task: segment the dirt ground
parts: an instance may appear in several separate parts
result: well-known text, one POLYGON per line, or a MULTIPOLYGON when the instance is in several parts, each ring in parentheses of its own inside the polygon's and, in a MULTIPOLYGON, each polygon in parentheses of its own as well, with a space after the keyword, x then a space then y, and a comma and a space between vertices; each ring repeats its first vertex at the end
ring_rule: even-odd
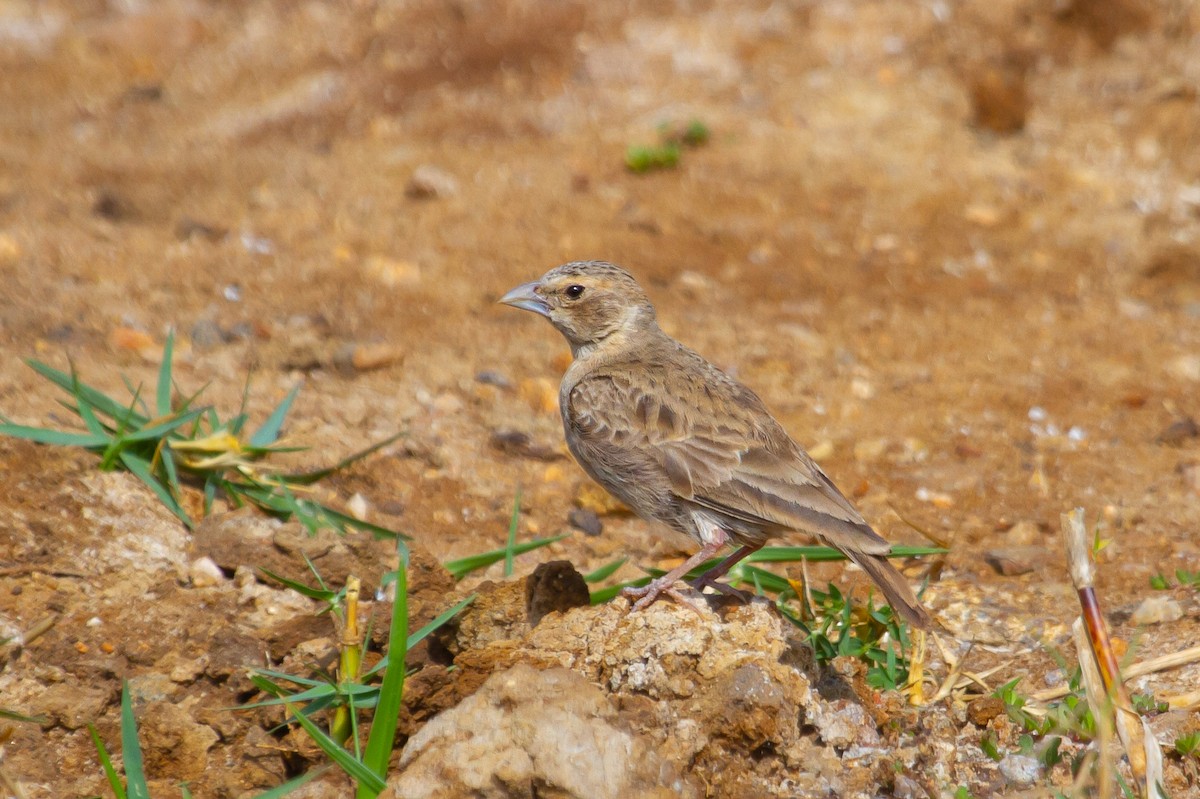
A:
MULTIPOLYGON (((1100 555, 1098 585, 1115 632, 1143 660, 1200 641, 1200 603, 1195 589, 1172 588, 1184 617, 1136 628, 1130 620, 1156 574, 1200 570, 1200 437, 1185 421, 1200 414, 1200 6, 1183 0, 1038 3, 1033 0, 581 3, 571 0, 282 2, 3 0, 0 16, 0 413, 19 423, 49 425, 65 419, 50 387, 21 361, 33 356, 125 397, 121 374, 151 386, 166 332, 178 330, 177 382, 232 412, 253 369, 249 413, 262 419, 293 385, 303 384, 286 434, 312 448, 292 460, 315 467, 403 429, 407 437, 327 486, 330 501, 358 501, 372 521, 405 531, 438 562, 502 546, 514 492, 522 490, 521 538, 571 531, 564 541, 517 560, 519 575, 545 560, 570 559, 582 572, 628 554, 620 579, 689 554, 691 544, 631 517, 604 515, 602 536, 584 535, 566 522, 589 483, 562 449, 555 395, 567 348, 543 321, 494 303, 504 291, 564 261, 597 257, 626 265, 647 287, 666 329, 752 386, 884 534, 900 543, 950 542, 924 598, 954 640, 974 642, 967 668, 1040 690, 1053 683, 1077 608, 1058 536, 1059 514, 1079 505, 1110 544, 1100 555), (625 150, 698 118, 713 134, 672 168, 636 175, 625 168, 625 150)), ((218 651, 254 666, 283 645, 222 633, 256 615, 305 618, 312 607, 245 581, 221 594, 194 586, 195 541, 130 475, 98 472, 87 453, 0 440, 0 638, 16 636, 51 616, 56 626, 27 647, 1 649, 0 707, 52 717, 46 725, 15 724, 0 767, 33 798, 102 792, 88 721, 115 747, 120 680, 140 678, 143 717, 183 712, 182 755, 149 762, 166 797, 185 779, 196 797, 252 795, 305 765, 299 755, 224 707, 238 702, 237 675, 209 667, 218 651)), ((1135 689, 1164 697, 1197 690, 1200 665, 1138 679, 1135 689)), ((812 576, 857 585, 861 577, 829 564, 812 576)), ((1172 760, 1174 796, 1200 795, 1172 760)), ((905 571, 918 582, 931 564, 912 562, 905 571)))

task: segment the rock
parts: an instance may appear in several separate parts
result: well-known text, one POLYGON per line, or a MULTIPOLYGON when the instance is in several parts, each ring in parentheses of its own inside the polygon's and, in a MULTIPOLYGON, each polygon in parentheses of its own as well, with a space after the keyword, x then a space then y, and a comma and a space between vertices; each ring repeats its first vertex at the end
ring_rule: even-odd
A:
POLYGON ((1031 546, 1043 538, 1040 527, 1034 522, 1029 520, 1022 520, 1017 522, 1005 532, 1004 539, 1009 546, 1016 547, 1031 546))
POLYGON ((1010 547, 1006 548, 988 550, 983 553, 983 560, 1000 575, 1009 576, 1015 576, 1032 572, 1035 568, 1034 564, 1043 558, 1045 554, 1044 548, 1034 547, 1010 547))
POLYGON ((549 461, 560 459, 562 455, 552 447, 544 443, 536 442, 529 434, 522 431, 504 429, 495 431, 489 438, 489 442, 492 447, 508 455, 531 458, 536 460, 549 461))
POLYGON ((986 727, 990 721, 1005 712, 1004 702, 1000 698, 993 696, 984 696, 972 700, 967 706, 967 716, 971 723, 980 728, 986 727))
POLYGON ((217 564, 210 558, 206 556, 194 560, 189 566, 189 578, 193 587, 197 588, 215 586, 225 581, 225 575, 217 564))
POLYGON ((485 385, 491 385, 503 389, 510 389, 512 384, 508 377, 502 373, 494 370, 482 370, 475 375, 476 382, 485 385))
POLYGON ((285 576, 301 579, 308 573, 303 557, 308 557, 323 574, 345 576, 353 573, 362 579, 364 587, 374 589, 384 572, 394 567, 395 557, 394 544, 377 540, 365 535, 341 535, 327 528, 311 535, 299 522, 284 522, 264 517, 254 510, 241 510, 208 516, 201 521, 193 532, 191 551, 196 557, 207 556, 222 570, 232 572, 240 565, 249 564, 285 576))
POLYGON ((575 607, 584 607, 590 605, 590 593, 582 575, 567 561, 560 560, 539 564, 531 575, 525 580, 526 592, 526 605, 529 624, 534 627, 548 614, 555 611, 564 612, 575 607))
POLYGON ((840 691, 837 701, 828 704, 811 688, 816 674, 811 650, 803 644, 795 627, 781 618, 769 603, 736 604, 718 596, 711 599, 722 613, 707 610, 697 594, 700 611, 665 600, 634 614, 622 598, 598 607, 580 607, 544 616, 536 627, 529 627, 517 592, 511 583, 485 588, 458 621, 444 648, 454 654, 453 687, 433 685, 440 694, 469 693, 496 673, 522 662, 541 669, 570 668, 611 696, 629 727, 652 741, 659 755, 673 764, 687 763, 716 796, 793 797, 795 782, 782 776, 797 771, 817 771, 802 784, 825 785, 842 780, 840 752, 813 732, 822 728, 831 739, 862 749, 881 746, 876 722, 842 680, 833 678, 840 691), (753 763, 755 767, 732 768, 731 763, 753 763))
POLYGON ((370 344, 357 344, 353 346, 349 356, 349 365, 358 371, 369 371, 397 364, 402 363, 405 357, 405 351, 397 346, 385 342, 370 344))
POLYGON ((582 531, 586 535, 594 537, 602 534, 603 524, 595 511, 587 508, 573 508, 568 513, 568 523, 573 527, 582 531))
POLYGON ((116 350, 133 352, 152 360, 153 353, 157 350, 157 345, 153 337, 146 332, 127 327, 117 327, 110 332, 108 339, 110 346, 116 350))
POLYGON ((1031 785, 1039 779, 1041 772, 1041 768, 1036 758, 1030 755, 1014 754, 1008 754, 999 762, 998 767, 1001 773, 1010 784, 1021 786, 1031 785))
POLYGON ((657 753, 652 743, 626 729, 609 699, 597 687, 567 668, 539 670, 522 663, 488 679, 477 693, 432 720, 409 740, 401 754, 398 774, 390 779, 381 799, 450 799, 470 795, 481 799, 540 796, 567 799, 619 799, 623 797, 701 797, 698 787, 685 779, 657 753))
POLYGON ((1131 616, 1130 622, 1137 626, 1176 621, 1183 617, 1183 609, 1181 603, 1166 595, 1159 594, 1150 596, 1143 600, 1131 616))
POLYGON ((47 717, 46 727, 59 726, 69 730, 77 730, 97 721, 111 698, 110 691, 104 688, 92 687, 72 682, 63 682, 49 686, 37 700, 36 706, 38 714, 47 717))
POLYGON ((1015 64, 1005 63, 979 67, 974 69, 968 82, 974 123, 979 127, 1001 134, 1012 134, 1020 131, 1024 128, 1031 105, 1026 86, 1024 70, 1015 64))
POLYGON ((1178 446, 1192 438, 1200 437, 1200 427, 1192 417, 1186 416, 1171 422, 1156 439, 1156 443, 1178 446))
POLYGON ((815 726, 822 741, 838 748, 845 748, 855 745, 867 747, 879 746, 880 739, 873 721, 861 704, 848 700, 838 699, 825 704, 818 704, 813 707, 809 715, 809 722, 815 726))
POLYGON ((457 195, 459 191, 459 185, 457 179, 446 171, 435 166, 426 164, 416 167, 405 188, 405 195, 414 199, 446 199, 457 195))
POLYGON ((208 766, 208 751, 218 740, 218 734, 206 725, 197 723, 184 706, 166 702, 155 702, 140 708, 137 717, 147 772, 159 778, 168 778, 179 781, 194 780, 205 774, 208 766))
POLYGON ((397 288, 402 287, 409 288, 419 285, 422 279, 422 272, 420 266, 413 261, 381 255, 372 255, 363 261, 361 267, 366 276, 376 281, 386 288, 397 288))
POLYGON ((208 349, 216 346, 224 342, 224 335, 216 322, 208 319, 200 319, 192 327, 190 333, 191 344, 198 349, 208 349))

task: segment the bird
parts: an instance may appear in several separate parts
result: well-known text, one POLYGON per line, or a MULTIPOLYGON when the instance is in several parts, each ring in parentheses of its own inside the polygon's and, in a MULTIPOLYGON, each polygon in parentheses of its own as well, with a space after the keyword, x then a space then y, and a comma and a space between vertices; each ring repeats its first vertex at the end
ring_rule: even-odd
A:
POLYGON ((899 616, 923 630, 932 623, 907 581, 885 558, 892 549, 776 419, 756 393, 662 330, 649 297, 628 271, 607 261, 574 261, 551 269, 539 279, 511 289, 498 302, 546 317, 568 342, 573 358, 560 383, 559 404, 568 448, 586 474, 643 518, 683 533, 700 544, 700 550, 677 567, 639 587, 628 587, 622 592, 639 612, 664 595, 691 606, 676 583, 731 544, 737 548, 690 584, 702 594, 705 588, 745 598, 743 592, 718 581, 735 565, 776 537, 799 531, 836 548, 867 573, 899 616))

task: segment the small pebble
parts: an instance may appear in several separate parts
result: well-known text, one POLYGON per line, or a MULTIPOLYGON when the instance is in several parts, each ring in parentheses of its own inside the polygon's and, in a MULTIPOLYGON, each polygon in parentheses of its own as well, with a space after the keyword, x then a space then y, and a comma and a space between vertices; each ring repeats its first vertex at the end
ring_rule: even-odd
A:
POLYGON ((1183 615, 1183 608, 1177 600, 1165 595, 1147 596, 1133 613, 1130 620, 1132 624, 1139 626, 1167 622, 1178 621, 1183 615))
POLYGON ((1041 772, 1041 768, 1036 758, 1028 755, 1016 754, 1008 754, 1001 760, 998 767, 1002 775, 1012 784, 1025 786, 1031 785, 1039 779, 1041 772))
POLYGON ((482 384, 489 385, 493 385, 500 388, 507 389, 512 387, 511 381, 503 374, 497 371, 489 370, 484 370, 479 372, 475 376, 475 380, 482 384))
POLYGON ((198 321, 192 326, 190 337, 194 347, 205 349, 213 347, 222 343, 224 338, 219 326, 212 320, 203 319, 198 321))
POLYGON ((993 719, 1005 712, 1004 702, 996 696, 984 696, 971 701, 967 706, 967 716, 971 723, 980 728, 985 727, 993 719))
POLYGON ((1200 436, 1200 428, 1192 417, 1187 416, 1173 420, 1156 439, 1156 443, 1171 445, 1179 445, 1190 439, 1200 436))
POLYGON ((426 164, 416 167, 405 188, 405 195, 414 199, 445 199, 457 195, 459 188, 457 179, 446 171, 435 166, 426 164))
POLYGON ((1034 571, 1034 559, 1042 550, 1037 547, 1011 547, 1013 548, 988 550, 983 555, 983 560, 999 574, 1005 576, 1015 576, 1029 573, 1034 571))
POLYGON ((362 521, 366 521, 370 508, 370 504, 364 495, 357 492, 347 501, 347 509, 354 518, 362 521))
POLYGON ((189 576, 192 586, 198 588, 213 586, 219 584, 225 580, 224 574, 218 565, 207 555, 192 562, 189 567, 189 576))
POLYGON ((377 281, 387 288, 410 287, 418 285, 422 279, 422 271, 418 264, 409 260, 399 259, 381 255, 374 255, 367 258, 362 262, 361 269, 369 277, 377 281))
POLYGON ((568 514, 568 521, 571 526, 583 532, 587 535, 593 537, 601 535, 603 530, 603 524, 599 517, 593 510, 582 508, 573 508, 568 514))

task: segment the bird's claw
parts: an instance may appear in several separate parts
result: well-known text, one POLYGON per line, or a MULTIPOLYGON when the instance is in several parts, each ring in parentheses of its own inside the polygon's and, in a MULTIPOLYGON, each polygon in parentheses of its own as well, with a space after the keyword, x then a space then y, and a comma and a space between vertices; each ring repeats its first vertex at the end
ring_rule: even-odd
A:
POLYGON ((669 596, 678 603, 687 607, 702 615, 703 611, 692 598, 687 596, 676 587, 676 581, 658 578, 641 587, 630 586, 621 590, 620 595, 633 600, 631 611, 641 611, 648 607, 656 601, 663 595, 669 596))

